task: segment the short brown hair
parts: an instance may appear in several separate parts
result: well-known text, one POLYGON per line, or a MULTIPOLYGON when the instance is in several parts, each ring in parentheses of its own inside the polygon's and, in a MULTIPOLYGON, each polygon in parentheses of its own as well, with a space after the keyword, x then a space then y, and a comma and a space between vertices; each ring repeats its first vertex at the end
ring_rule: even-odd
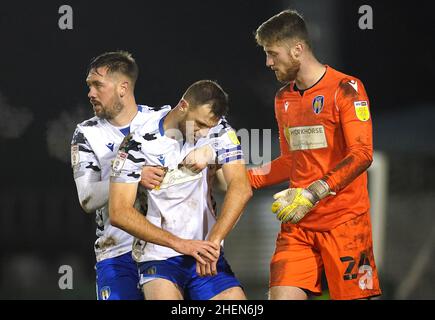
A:
POLYGON ((101 67, 107 67, 109 73, 118 72, 128 77, 132 81, 133 87, 137 79, 139 71, 135 60, 129 52, 125 51, 116 51, 112 52, 107 52, 100 55, 92 59, 91 63, 90 63, 88 68, 88 72, 93 69, 97 69, 101 67))
POLYGON ((192 84, 186 91, 183 96, 184 99, 189 102, 192 107, 195 107, 206 104, 210 104, 212 113, 217 117, 225 116, 228 111, 228 97, 227 93, 223 90, 221 86, 214 81, 210 80, 201 80, 192 84))
POLYGON ((257 43, 262 46, 269 45, 281 42, 285 40, 298 39, 304 41, 310 49, 311 48, 311 44, 305 22, 301 14, 294 10, 285 10, 272 17, 260 25, 256 31, 255 36, 257 43))

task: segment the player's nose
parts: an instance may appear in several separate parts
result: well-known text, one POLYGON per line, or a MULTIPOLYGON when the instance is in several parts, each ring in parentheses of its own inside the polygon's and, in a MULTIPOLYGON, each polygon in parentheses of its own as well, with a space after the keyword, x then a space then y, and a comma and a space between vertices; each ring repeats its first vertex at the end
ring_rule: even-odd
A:
POLYGON ((88 96, 88 98, 92 100, 92 99, 96 98, 96 96, 94 90, 91 89, 93 88, 89 89, 88 96))
POLYGON ((273 59, 270 57, 266 57, 266 66, 269 67, 273 66, 274 64, 273 59))

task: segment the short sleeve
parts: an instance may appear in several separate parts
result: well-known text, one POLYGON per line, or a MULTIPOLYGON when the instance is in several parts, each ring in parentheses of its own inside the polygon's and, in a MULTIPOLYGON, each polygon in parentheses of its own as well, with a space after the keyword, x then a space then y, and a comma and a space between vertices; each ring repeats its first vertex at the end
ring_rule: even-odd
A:
POLYGON ((216 159, 218 164, 223 164, 231 162, 237 160, 243 159, 243 152, 239 141, 236 133, 232 127, 225 121, 227 120, 222 120, 218 126, 212 128, 209 136, 209 143, 216 153, 217 159, 216 159))

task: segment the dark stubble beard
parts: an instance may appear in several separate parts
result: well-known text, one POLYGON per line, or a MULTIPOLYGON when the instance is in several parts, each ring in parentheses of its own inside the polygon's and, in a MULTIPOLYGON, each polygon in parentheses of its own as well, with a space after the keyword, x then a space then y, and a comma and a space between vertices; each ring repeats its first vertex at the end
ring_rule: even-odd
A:
POLYGON ((114 97, 113 102, 111 107, 107 107, 102 109, 102 111, 97 114, 95 115, 103 119, 111 120, 114 118, 123 110, 124 106, 118 97, 114 97))
POLYGON ((289 66, 286 70, 284 74, 278 78, 279 81, 283 83, 292 82, 290 81, 295 81, 298 73, 300 69, 300 62, 290 56, 289 59, 290 59, 289 66))

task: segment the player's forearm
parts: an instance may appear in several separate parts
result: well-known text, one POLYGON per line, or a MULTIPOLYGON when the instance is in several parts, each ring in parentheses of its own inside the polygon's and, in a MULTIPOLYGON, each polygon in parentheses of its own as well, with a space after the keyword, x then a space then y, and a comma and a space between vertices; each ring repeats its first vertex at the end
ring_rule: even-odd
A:
POLYGON ((219 244, 229 233, 234 227, 239 219, 245 208, 247 203, 252 196, 252 189, 246 178, 242 181, 235 179, 229 183, 220 214, 215 225, 213 227, 208 236, 208 240, 219 244))
POLYGON ((369 168, 373 160, 372 153, 372 149, 368 147, 359 147, 361 148, 354 149, 339 163, 329 172, 321 179, 327 182, 331 190, 335 192, 338 192, 343 189, 369 168))
POLYGON ((113 209, 109 205, 109 211, 110 221, 112 225, 123 230, 131 235, 144 241, 171 248, 175 250, 181 239, 170 233, 154 225, 150 222, 139 212, 133 207, 118 207, 114 206, 113 209))
POLYGON ((259 167, 249 169, 248 174, 251 185, 253 188, 258 189, 269 186, 281 183, 289 180, 290 170, 290 160, 288 156, 283 155, 278 158, 272 161, 259 167))
POLYGON ((83 176, 75 179, 80 204, 84 211, 88 213, 94 213, 98 209, 105 205, 108 201, 109 195, 109 180, 101 181, 90 181, 89 177, 83 176))

